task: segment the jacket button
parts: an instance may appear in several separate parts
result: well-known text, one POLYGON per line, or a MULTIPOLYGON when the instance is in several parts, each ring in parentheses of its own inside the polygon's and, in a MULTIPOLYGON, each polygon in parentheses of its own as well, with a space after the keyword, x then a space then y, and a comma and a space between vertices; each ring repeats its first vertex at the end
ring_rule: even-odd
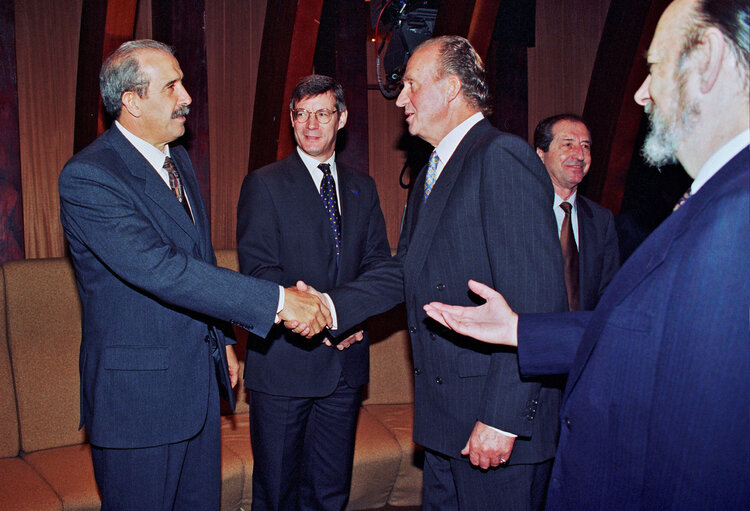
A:
POLYGON ((569 417, 567 415, 564 419, 565 424, 568 429, 572 428, 571 427, 571 421, 569 417))
POLYGON ((414 332, 415 334, 417 330, 416 327, 412 326, 409 326, 409 332, 413 334, 414 332))
POLYGON ((442 384, 443 381, 442 380, 440 377, 436 377, 435 379, 435 383, 439 385, 442 384))
POLYGON ((445 289, 446 285, 443 283, 439 283, 436 285, 436 289, 439 291, 443 291, 445 289))
POLYGON ((420 375, 421 373, 421 369, 417 368, 414 368, 414 374, 416 375, 420 375))

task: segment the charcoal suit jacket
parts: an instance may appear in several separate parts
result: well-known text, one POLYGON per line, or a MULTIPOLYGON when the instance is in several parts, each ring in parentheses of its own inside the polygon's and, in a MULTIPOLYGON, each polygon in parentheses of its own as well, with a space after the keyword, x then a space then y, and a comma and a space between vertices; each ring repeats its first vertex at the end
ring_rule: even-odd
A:
MULTIPOLYGON (((287 157, 250 173, 244 180, 238 205, 238 253, 241 272, 252 276, 269 280, 286 287, 302 280, 324 293, 338 284, 353 280, 359 275, 391 259, 384 221, 375 184, 372 178, 340 163, 336 164, 342 227, 340 257, 337 265, 333 232, 321 195, 296 150, 287 157)), ((369 374, 369 347, 367 338, 342 351, 323 345, 321 335, 307 340, 279 326, 272 329, 266 340, 251 334, 246 355, 245 386, 253 390, 277 395, 299 397, 323 397, 333 392, 342 375, 348 385, 355 387, 367 383, 369 374)))
POLYGON ((398 249, 392 265, 380 267, 330 292, 343 328, 399 301, 405 300, 415 371, 415 443, 458 459, 477 421, 518 435, 509 463, 534 463, 553 457, 558 428, 556 417, 561 391, 520 377, 515 350, 491 347, 451 333, 427 318, 422 306, 434 300, 470 306, 474 302, 466 283, 472 278, 501 289, 513 307, 526 311, 559 311, 567 309, 560 244, 552 209, 553 189, 548 174, 529 145, 523 139, 497 131, 485 118, 470 129, 444 167, 427 200, 422 200, 426 169, 418 175, 408 205, 398 249))

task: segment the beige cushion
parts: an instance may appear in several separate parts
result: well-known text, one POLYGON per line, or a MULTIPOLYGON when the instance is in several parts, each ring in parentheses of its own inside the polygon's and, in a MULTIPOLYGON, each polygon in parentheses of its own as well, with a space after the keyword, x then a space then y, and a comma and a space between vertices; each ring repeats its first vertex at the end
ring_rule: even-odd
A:
POLYGON ((406 329, 405 308, 401 305, 388 312, 374 317, 369 320, 370 341, 370 381, 366 391, 364 404, 398 404, 413 403, 414 399, 413 365, 411 354, 410 342, 406 329))
POLYGON ((85 444, 38 451, 27 455, 24 459, 46 480, 63 502, 65 510, 85 511, 84 510, 96 511, 100 509, 101 501, 94 477, 89 445, 85 444))
POLYGON ((242 504, 243 494, 245 487, 245 470, 244 463, 238 454, 228 447, 222 439, 222 447, 221 451, 222 461, 221 475, 222 479, 221 496, 221 511, 235 511, 239 509, 242 504))
POLYGON ((78 358, 81 338, 80 305, 73 269, 67 258, 10 261, 3 266, 5 276, 8 338, 15 382, 21 433, 20 437, 22 451, 29 452, 55 447, 78 444, 86 441, 84 432, 78 430, 79 418, 79 387, 78 358))
POLYGON ((354 464, 349 504, 346 509, 363 509, 378 508, 385 505, 395 483, 401 461, 401 449, 393 433, 384 427, 382 423, 377 420, 363 408, 360 411, 355 442, 354 464))
POLYGON ((49 485, 36 473, 32 467, 19 458, 0 459, 0 507, 4 511, 63 511, 63 504, 49 485))
POLYGON ((243 510, 250 510, 252 487, 253 458, 250 446, 249 425, 249 418, 247 412, 222 417, 221 431, 222 441, 222 454, 229 452, 239 460, 243 467, 242 494, 240 505, 243 510))
POLYGON ((402 405, 369 405, 365 407, 367 413, 372 415, 394 433, 402 452, 401 461, 397 478, 388 501, 388 505, 401 506, 412 506, 421 505, 422 495, 422 470, 424 458, 424 452, 422 448, 413 442, 413 419, 414 409, 413 404, 404 404, 402 405))
POLYGON ((18 455, 20 445, 16 401, 7 340, 5 317, 5 301, 3 272, 0 268, 0 458, 10 457, 18 455))

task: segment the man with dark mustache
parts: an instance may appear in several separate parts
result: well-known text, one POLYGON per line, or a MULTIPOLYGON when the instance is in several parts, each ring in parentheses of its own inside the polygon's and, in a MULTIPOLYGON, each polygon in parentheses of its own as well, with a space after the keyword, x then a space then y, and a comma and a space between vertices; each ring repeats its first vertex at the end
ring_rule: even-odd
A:
POLYGON ((618 242, 613 215, 608 209, 577 193, 577 188, 590 169, 592 138, 588 126, 581 117, 573 114, 560 114, 542 119, 537 125, 534 132, 534 147, 549 175, 555 192, 553 208, 560 236, 565 267, 565 276, 570 310, 593 310, 607 285, 619 268, 619 257, 618 242))
POLYGON ((90 439, 95 478, 102 497, 102 510, 219 510, 221 479, 219 412, 220 388, 231 403, 239 365, 230 346, 226 346, 221 326, 231 322, 263 337, 278 320, 299 322, 311 337, 332 321, 327 308, 308 294, 216 267, 208 216, 189 157, 183 147, 168 145, 182 135, 191 100, 182 83, 183 74, 170 48, 153 40, 126 42, 105 61, 99 78, 103 101, 115 124, 65 165, 60 177, 61 218, 75 268, 82 309, 82 339, 79 364, 81 384, 81 425, 85 426, 90 439))

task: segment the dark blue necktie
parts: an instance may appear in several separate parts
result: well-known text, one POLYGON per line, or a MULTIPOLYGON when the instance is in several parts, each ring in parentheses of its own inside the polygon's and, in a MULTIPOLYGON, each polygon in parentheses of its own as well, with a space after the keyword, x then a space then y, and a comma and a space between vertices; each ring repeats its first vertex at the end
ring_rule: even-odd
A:
POLYGON ((320 188, 320 194, 323 199, 324 204, 328 213, 330 223, 334 234, 336 259, 338 263, 340 253, 341 237, 341 219, 337 199, 335 182, 332 176, 329 163, 321 163, 318 167, 323 173, 323 177, 320 188))

